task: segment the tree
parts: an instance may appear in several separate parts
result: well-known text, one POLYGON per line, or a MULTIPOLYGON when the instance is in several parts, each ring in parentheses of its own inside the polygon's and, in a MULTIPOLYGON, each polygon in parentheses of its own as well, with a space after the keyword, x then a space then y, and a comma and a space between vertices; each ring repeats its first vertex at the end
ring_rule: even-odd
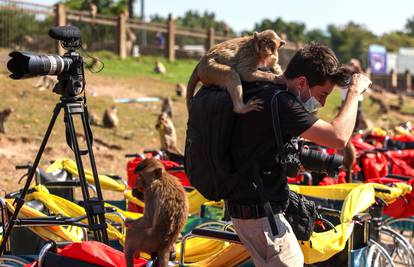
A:
POLYGON ((293 22, 285 22, 282 18, 278 18, 273 21, 269 19, 265 19, 260 22, 255 24, 254 31, 262 31, 267 29, 271 29, 282 36, 284 33, 289 41, 298 42, 306 42, 305 32, 306 28, 305 24, 301 23, 293 22))
POLYGON ((375 35, 364 27, 353 22, 349 22, 348 24, 343 27, 339 27, 334 25, 329 25, 328 30, 330 37, 330 46, 336 53, 338 57, 341 61, 346 62, 355 57, 361 60, 365 60, 367 54, 367 50, 370 43, 374 43, 377 39, 375 35))
POLYGON ((414 36, 414 16, 410 19, 408 19, 406 24, 405 27, 408 32, 411 36, 414 36))

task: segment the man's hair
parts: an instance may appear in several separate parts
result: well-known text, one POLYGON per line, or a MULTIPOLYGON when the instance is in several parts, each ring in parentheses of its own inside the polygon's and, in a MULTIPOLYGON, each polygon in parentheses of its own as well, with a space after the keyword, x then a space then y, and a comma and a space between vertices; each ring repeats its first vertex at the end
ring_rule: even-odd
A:
POLYGON ((313 42, 297 51, 289 63, 284 73, 286 79, 293 79, 304 75, 307 79, 310 87, 317 85, 323 85, 328 80, 339 86, 346 86, 351 77, 351 71, 340 63, 335 54, 328 46, 313 42))

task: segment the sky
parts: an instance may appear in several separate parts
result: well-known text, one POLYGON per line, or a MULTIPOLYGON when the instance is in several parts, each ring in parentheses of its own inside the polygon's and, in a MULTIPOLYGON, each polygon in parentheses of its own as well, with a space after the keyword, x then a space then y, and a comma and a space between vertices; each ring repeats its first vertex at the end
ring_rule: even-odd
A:
MULTIPOLYGON (((378 35, 397 30, 403 30, 408 19, 414 17, 414 0, 396 0, 392 1, 378 0, 288 0, 281 1, 271 0, 165 0, 145 0, 145 11, 147 18, 153 14, 159 14, 166 17, 171 12, 175 18, 182 15, 188 10, 196 10, 203 12, 206 10, 215 12, 217 19, 226 21, 232 28, 238 32, 245 30, 252 30, 255 24, 266 18, 273 20, 280 17, 287 22, 300 22, 305 24, 307 30, 314 29, 318 29, 325 30, 330 23, 338 26, 346 24, 351 21, 363 25, 369 30, 378 35)), ((46 4, 54 4, 57 0, 25 0, 46 4)), ((141 0, 136 0, 136 13, 139 14, 141 0)))

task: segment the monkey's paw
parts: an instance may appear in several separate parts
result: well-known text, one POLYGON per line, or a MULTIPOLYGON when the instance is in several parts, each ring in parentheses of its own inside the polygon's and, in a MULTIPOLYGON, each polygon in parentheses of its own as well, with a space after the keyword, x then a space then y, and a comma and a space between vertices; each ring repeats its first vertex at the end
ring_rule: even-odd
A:
POLYGON ((257 99, 253 97, 245 104, 240 105, 242 106, 236 107, 236 105, 233 109, 234 112, 237 113, 243 114, 247 113, 251 111, 261 111, 263 108, 262 104, 264 103, 261 99, 257 99))

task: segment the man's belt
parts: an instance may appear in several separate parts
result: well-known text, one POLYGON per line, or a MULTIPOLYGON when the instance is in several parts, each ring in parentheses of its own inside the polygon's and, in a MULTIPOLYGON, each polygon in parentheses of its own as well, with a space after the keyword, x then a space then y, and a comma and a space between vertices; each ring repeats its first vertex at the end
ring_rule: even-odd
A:
MULTIPOLYGON (((226 206, 226 209, 230 217, 238 219, 256 219, 264 217, 266 217, 266 214, 262 205, 258 204, 244 205, 233 203, 227 201, 225 202, 226 206)), ((284 205, 275 203, 270 203, 274 214, 283 213, 284 211, 284 205)))

